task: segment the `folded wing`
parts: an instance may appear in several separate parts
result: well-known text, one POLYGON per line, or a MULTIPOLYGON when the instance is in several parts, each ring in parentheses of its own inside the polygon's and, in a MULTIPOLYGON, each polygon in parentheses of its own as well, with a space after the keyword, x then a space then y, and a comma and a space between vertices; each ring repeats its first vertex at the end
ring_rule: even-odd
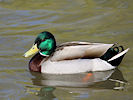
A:
POLYGON ((82 42, 67 42, 65 43, 64 43, 58 46, 55 52, 50 58, 52 61, 68 60, 74 59, 85 58, 96 58, 100 57, 104 54, 105 54, 106 51, 114 45, 115 44, 110 44, 98 43, 82 42))

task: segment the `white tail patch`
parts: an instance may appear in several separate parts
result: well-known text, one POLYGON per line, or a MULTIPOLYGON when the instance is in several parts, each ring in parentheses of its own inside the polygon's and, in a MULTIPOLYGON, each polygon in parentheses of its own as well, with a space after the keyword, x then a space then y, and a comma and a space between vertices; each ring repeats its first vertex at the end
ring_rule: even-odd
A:
POLYGON ((128 52, 129 48, 125 50, 114 56, 110 59, 107 61, 111 61, 116 59, 128 52))

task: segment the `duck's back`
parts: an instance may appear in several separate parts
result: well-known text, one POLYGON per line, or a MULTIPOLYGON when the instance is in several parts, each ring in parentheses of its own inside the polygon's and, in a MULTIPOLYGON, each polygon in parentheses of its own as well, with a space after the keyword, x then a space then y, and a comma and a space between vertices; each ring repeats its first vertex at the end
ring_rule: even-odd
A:
POLYGON ((100 57, 105 54, 106 51, 114 45, 115 44, 109 44, 97 43, 81 42, 68 42, 64 43, 58 46, 55 52, 50 58, 52 61, 56 61, 69 60, 83 58, 95 58, 100 57))

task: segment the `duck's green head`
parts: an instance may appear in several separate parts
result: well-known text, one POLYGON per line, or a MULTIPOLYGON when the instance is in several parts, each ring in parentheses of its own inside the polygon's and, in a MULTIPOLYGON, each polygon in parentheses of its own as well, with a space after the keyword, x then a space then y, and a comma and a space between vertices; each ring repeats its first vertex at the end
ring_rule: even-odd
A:
POLYGON ((45 32, 41 32, 37 37, 35 40, 35 41, 31 49, 24 54, 24 57, 29 57, 29 56, 34 54, 38 52, 42 55, 44 56, 48 56, 49 55, 53 52, 54 52, 54 51, 56 47, 56 42, 54 37, 50 32, 44 31, 45 32))

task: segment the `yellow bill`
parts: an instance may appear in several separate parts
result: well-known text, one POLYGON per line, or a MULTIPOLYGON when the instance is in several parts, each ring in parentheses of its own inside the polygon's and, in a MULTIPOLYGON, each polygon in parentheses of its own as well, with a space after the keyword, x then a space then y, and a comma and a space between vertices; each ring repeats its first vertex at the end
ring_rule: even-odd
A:
POLYGON ((31 49, 24 54, 24 57, 28 57, 38 52, 40 50, 37 48, 37 44, 33 45, 31 49))

